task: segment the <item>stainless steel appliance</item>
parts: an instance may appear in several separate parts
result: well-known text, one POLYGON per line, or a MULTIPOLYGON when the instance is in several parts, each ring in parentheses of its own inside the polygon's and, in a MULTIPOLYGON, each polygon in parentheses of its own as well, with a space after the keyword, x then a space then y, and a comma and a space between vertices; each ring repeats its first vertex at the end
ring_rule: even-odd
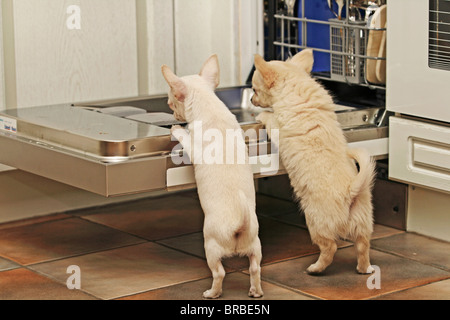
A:
MULTIPOLYGON (((0 148, 5 151, 0 154, 0 162, 29 172, 106 196, 111 196, 165 189, 171 190, 195 186, 192 166, 184 164, 175 165, 171 157, 177 144, 171 137, 169 128, 176 122, 168 108, 166 96, 136 97, 130 100, 100 101, 82 104, 47 106, 8 110, 0 113, 0 120, 11 125, 0 128, 0 148)), ((388 129, 383 118, 383 109, 376 107, 359 108, 339 105, 336 112, 350 143, 356 146, 364 145, 369 148, 373 156, 380 158, 387 157, 387 141, 388 129)), ((254 129, 258 132, 263 126, 254 120, 257 112, 249 107, 250 89, 246 87, 235 87, 217 90, 217 94, 236 116, 243 130, 254 129)), ((257 154, 251 154, 250 157, 259 157, 270 156, 271 149, 265 135, 259 135, 256 140, 247 142, 264 148, 257 148, 257 154), (269 154, 261 154, 261 149, 268 150, 269 154)), ((264 176, 264 167, 258 161, 254 166, 255 179, 264 176)), ((281 167, 275 174, 284 174, 285 170, 281 167)))
MULTIPOLYGON (((4 164, 106 196, 110 196, 164 189, 171 190, 195 186, 192 166, 184 164, 176 166, 171 157, 180 152, 174 148, 178 142, 172 141, 169 128, 176 123, 167 104, 167 95, 108 101, 98 101, 0 111, 0 163, 4 164)), ((341 19, 337 20, 332 10, 337 10, 333 1, 321 0, 324 10, 331 16, 326 21, 307 17, 311 10, 308 6, 318 1, 288 1, 289 6, 287 11, 268 10, 270 28, 268 52, 273 51, 274 45, 281 59, 305 47, 310 47, 310 31, 316 26, 321 26, 318 31, 328 30, 328 48, 313 47, 315 54, 326 54, 325 66, 314 75, 336 94, 336 112, 350 146, 367 148, 375 159, 386 159, 388 155, 388 120, 390 113, 386 111, 384 101, 384 82, 371 80, 367 75, 373 71, 376 77, 383 72, 386 59, 382 50, 386 29, 380 14, 376 15, 367 2, 347 0, 340 12, 341 19), (370 44, 378 40, 378 51, 370 44), (349 84, 358 91, 347 92, 349 84), (371 22, 368 17, 374 13, 371 22)), ((243 129, 264 129, 255 119, 258 111, 250 103, 251 88, 245 86, 219 89, 216 93, 236 116, 243 129)), ((278 156, 267 146, 271 143, 261 134, 247 144, 254 146, 251 157, 265 157, 278 156), (269 150, 266 154, 260 150, 269 150)), ((253 167, 256 179, 265 176, 264 166, 258 160, 253 167)), ((285 173, 282 166, 273 174, 280 175, 285 173)), ((386 2, 379 0, 376 5, 379 9, 386 2)), ((269 1, 270 8, 276 1, 269 1)))

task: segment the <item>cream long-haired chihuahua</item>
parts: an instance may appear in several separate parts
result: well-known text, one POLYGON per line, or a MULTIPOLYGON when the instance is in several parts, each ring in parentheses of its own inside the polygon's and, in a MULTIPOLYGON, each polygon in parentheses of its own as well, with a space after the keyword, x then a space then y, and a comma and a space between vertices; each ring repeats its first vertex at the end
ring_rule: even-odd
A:
MULTIPOLYGON (((204 298, 218 298, 222 293, 222 284, 225 274, 221 259, 233 255, 245 255, 249 257, 250 287, 248 295, 252 297, 261 297, 263 293, 260 280, 261 245, 258 235, 258 222, 255 210, 256 205, 253 173, 248 161, 248 153, 242 163, 235 161, 211 162, 201 158, 201 153, 195 151, 208 149, 211 143, 210 139, 195 139, 202 134, 196 131, 200 129, 204 132, 211 129, 226 138, 226 130, 241 130, 236 118, 214 92, 219 83, 219 67, 217 55, 213 55, 204 64, 199 74, 178 78, 165 64, 162 68, 163 75, 170 87, 168 103, 176 119, 188 123, 189 132, 179 126, 173 126, 172 132, 189 155, 193 164, 199 198, 205 216, 203 229, 204 235, 204 244, 208 267, 212 270, 213 279, 212 288, 203 293, 204 298)), ((247 151, 243 135, 237 134, 235 138, 236 148, 247 151)), ((223 155, 225 161, 227 147, 224 143, 217 152, 223 155)))
POLYGON ((287 171, 295 195, 304 211, 308 228, 313 242, 319 246, 320 254, 317 261, 307 268, 307 272, 313 274, 323 272, 332 262, 337 249, 336 240, 340 238, 354 240, 357 256, 357 272, 362 273, 373 273, 369 258, 370 240, 373 228, 371 192, 374 176, 374 163, 366 151, 359 149, 349 149, 345 138, 335 113, 335 107, 331 97, 325 89, 310 76, 313 64, 312 50, 306 48, 287 61, 273 61, 267 62, 259 55, 254 56, 256 70, 253 77, 254 94, 252 100, 253 105, 264 107, 272 107, 273 112, 261 112, 256 119, 264 123, 268 132, 273 129, 279 129, 279 150, 281 159, 287 171), (359 172, 355 162, 359 165, 359 172))

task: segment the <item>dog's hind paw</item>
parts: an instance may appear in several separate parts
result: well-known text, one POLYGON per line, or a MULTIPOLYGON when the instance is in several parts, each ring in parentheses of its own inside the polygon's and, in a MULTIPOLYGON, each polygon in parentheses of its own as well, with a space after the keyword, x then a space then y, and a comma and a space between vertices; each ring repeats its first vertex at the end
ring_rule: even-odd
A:
POLYGON ((264 294, 262 290, 263 289, 260 289, 256 290, 258 289, 251 287, 248 293, 248 295, 249 297, 258 298, 262 297, 264 294))
POLYGON ((215 291, 211 289, 203 292, 203 297, 209 299, 215 299, 220 297, 222 293, 221 291, 215 291))

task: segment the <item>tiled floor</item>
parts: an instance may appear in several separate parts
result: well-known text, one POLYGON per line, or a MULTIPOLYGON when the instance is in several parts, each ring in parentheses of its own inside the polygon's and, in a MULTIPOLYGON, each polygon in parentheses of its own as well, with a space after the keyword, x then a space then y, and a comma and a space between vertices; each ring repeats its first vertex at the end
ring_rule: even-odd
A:
MULTIPOLYGON (((191 191, 158 198, 152 198, 113 206, 66 213, 0 225, 0 299, 119 299, 202 300, 202 292, 211 286, 211 275, 205 261, 202 232, 203 215, 195 192, 191 191), (65 283, 72 274, 66 270, 73 265, 79 266, 81 288, 70 290, 65 283)), ((334 262, 322 276, 307 275, 304 269, 318 257, 318 248, 312 244, 302 218, 294 204, 287 201, 259 195, 257 204, 263 253, 262 272, 264 299, 277 300, 348 299, 450 299, 450 244, 376 224, 372 242, 371 263, 379 267, 377 275, 378 283, 370 276, 355 273, 356 260, 352 243, 341 241, 334 262), (379 284, 379 288, 369 289, 367 284, 379 284)), ((246 258, 231 258, 223 261, 227 271, 222 299, 246 300, 249 286, 248 263, 246 258)))

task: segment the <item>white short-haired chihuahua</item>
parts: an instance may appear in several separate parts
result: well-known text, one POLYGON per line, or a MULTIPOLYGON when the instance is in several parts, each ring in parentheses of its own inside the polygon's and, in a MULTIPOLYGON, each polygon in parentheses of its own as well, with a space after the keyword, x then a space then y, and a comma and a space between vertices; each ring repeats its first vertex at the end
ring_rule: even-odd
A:
MULTIPOLYGON (((214 92, 219 83, 220 73, 217 55, 212 55, 204 64, 199 74, 182 77, 176 76, 167 65, 162 66, 162 73, 170 87, 168 105, 173 110, 175 119, 188 122, 188 131, 179 126, 172 127, 172 134, 180 143, 183 147, 184 151, 188 153, 193 164, 199 198, 205 216, 203 229, 205 251, 208 265, 211 270, 213 278, 212 288, 203 293, 204 298, 218 298, 222 293, 222 283, 226 273, 221 261, 223 258, 235 255, 249 256, 250 288, 248 295, 255 298, 263 295, 260 278, 261 244, 258 235, 259 227, 255 209, 256 205, 253 173, 247 159, 244 163, 225 161, 221 163, 211 163, 195 156, 197 149, 206 150, 213 141, 206 139, 199 141, 194 141, 198 128, 194 123, 201 123, 201 130, 213 129, 226 137, 226 130, 240 130, 240 126, 235 117, 214 92)), ((246 148, 244 137, 239 135, 235 144, 235 148, 246 148)), ((225 157, 227 147, 224 142, 220 153, 225 157)))

